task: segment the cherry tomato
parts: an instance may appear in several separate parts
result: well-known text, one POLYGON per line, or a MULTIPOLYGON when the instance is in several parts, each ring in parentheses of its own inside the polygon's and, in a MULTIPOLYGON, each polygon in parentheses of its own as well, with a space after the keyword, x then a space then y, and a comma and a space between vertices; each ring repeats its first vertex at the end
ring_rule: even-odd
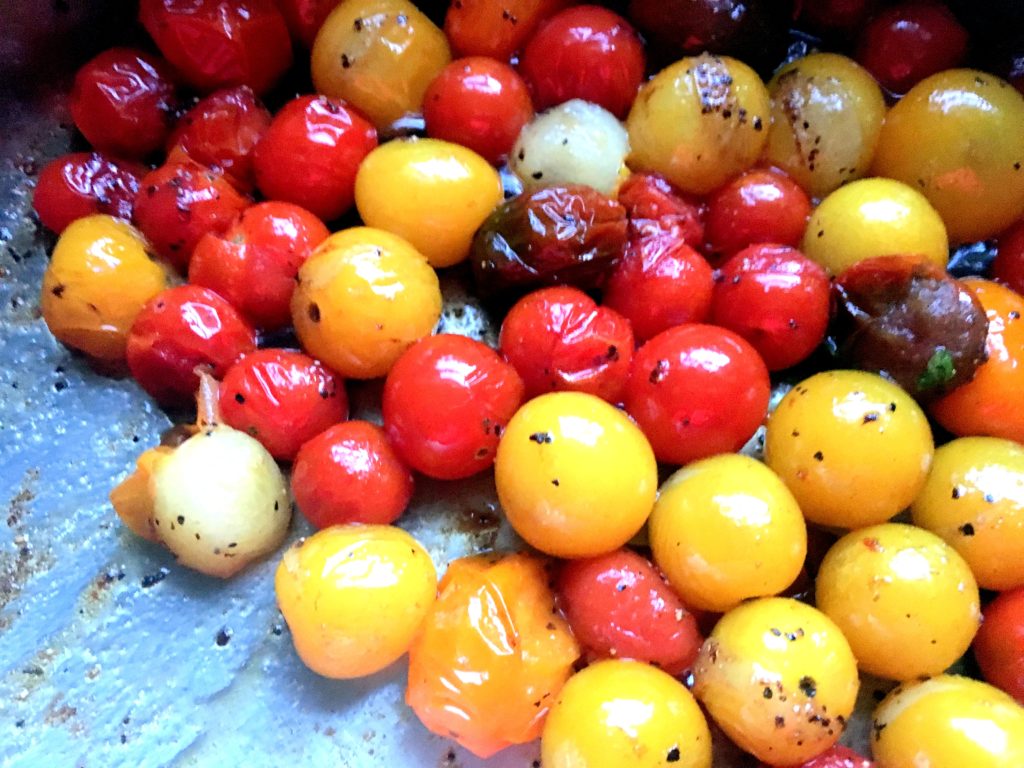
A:
POLYGON ((291 64, 291 42, 284 19, 272 0, 141 0, 139 15, 141 22, 162 53, 188 84, 205 93, 224 87, 247 85, 259 96, 270 89, 291 64))
POLYGON ((444 30, 456 54, 460 56, 488 56, 505 62, 521 48, 542 21, 569 4, 569 0, 452 0, 445 17, 444 30))
POLYGON ((596 5, 582 5, 566 9, 543 21, 525 47, 520 58, 519 69, 530 89, 538 109, 546 109, 576 97, 600 105, 620 119, 624 118, 633 102, 645 72, 645 55, 640 37, 629 23, 616 13, 596 5))
POLYGON ((255 182, 252 157, 253 150, 272 120, 270 113, 256 98, 251 88, 246 85, 218 91, 201 100, 180 119, 169 139, 170 154, 179 151, 195 162, 221 171, 243 192, 250 192, 255 182))
MULTIPOLYGON (((1018 294, 1024 295, 1024 218, 1003 233, 998 240, 998 251, 992 266, 993 277, 1008 286, 1018 294)), ((43 181, 40 177, 40 186, 43 181)), ((39 193, 37 188, 37 199, 39 193)))
POLYGON ((533 118, 534 108, 526 84, 518 73, 508 65, 489 57, 475 56, 454 60, 443 69, 426 90, 423 101, 423 115, 427 133, 432 137, 460 144, 476 152, 494 165, 500 164, 509 153, 521 130, 533 118))
POLYGON ((303 515, 318 528, 347 523, 390 524, 399 518, 408 505, 414 489, 414 476, 394 450, 382 429, 366 421, 349 421, 331 427, 305 443, 297 453, 292 469, 292 487, 296 502, 303 515))
POLYGON ((973 642, 973 653, 986 681, 1009 694, 1019 702, 1024 705, 1024 586, 1000 594, 983 609, 984 620, 973 642))
POLYGON ((876 4, 878 0, 796 0, 794 12, 794 17, 806 22, 818 30, 836 32, 850 32, 861 28, 876 4))
POLYGON ((457 479, 471 476, 492 466, 502 432, 524 399, 524 386, 516 370, 485 344, 463 336, 443 334, 422 339, 405 351, 390 370, 384 388, 382 403, 384 427, 397 452, 415 470, 438 479, 457 479))
POLYGON ((186 271, 193 252, 201 237, 207 233, 222 234, 251 201, 237 192, 222 174, 193 162, 183 162, 164 165, 147 174, 142 180, 134 205, 134 221, 156 250, 182 272, 186 271))
POLYGON ((509 745, 530 742, 538 737, 551 705, 571 673, 580 652, 568 626, 555 609, 545 561, 523 553, 504 556, 482 556, 453 560, 440 584, 438 597, 410 649, 406 702, 430 731, 454 740, 483 759, 509 745))
MULTIPOLYGON (((875 768, 875 763, 843 745, 836 745, 803 764, 790 766, 787 768, 875 768)), ((761 762, 760 768, 774 768, 761 762)))
POLYGON ((77 72, 71 94, 69 106, 76 127, 97 150, 126 158, 141 158, 162 147, 173 123, 177 95, 167 63, 141 51, 128 48, 110 48, 88 62, 77 72))
POLYGON ((316 246, 328 237, 329 231, 318 218, 301 207, 289 203, 265 202, 248 208, 221 234, 210 232, 204 235, 195 248, 189 266, 189 278, 192 283, 209 288, 224 297, 258 327, 271 330, 288 325, 291 319, 290 303, 299 269, 316 246))
POLYGON ((59 235, 74 220, 94 214, 107 214, 127 221, 131 220, 136 196, 142 178, 148 170, 142 165, 113 159, 102 154, 82 152, 64 155, 55 159, 45 166, 40 173, 33 196, 33 205, 41 223, 59 235))
POLYGON ((767 414, 770 386, 767 368, 754 348, 738 335, 725 329, 701 324, 687 324, 662 332, 643 345, 634 357, 625 393, 626 410, 636 421, 650 442, 660 462, 682 464, 719 453, 736 451, 752 436, 767 414))
POLYGON ((278 349, 262 349, 246 355, 227 370, 220 387, 219 407, 225 423, 258 439, 276 459, 292 460, 303 443, 347 417, 348 405, 343 382, 319 362, 301 353, 278 349))
POLYGON ((796 247, 802 239, 811 210, 810 200, 801 187, 782 171, 756 169, 744 173, 709 196, 705 232, 709 249, 714 253, 729 256, 750 245, 760 243, 775 243, 796 247))
POLYGON ((294 203, 308 209, 325 221, 336 219, 353 205, 356 173, 364 157, 377 146, 377 134, 372 125, 344 103, 324 96, 303 96, 290 101, 279 111, 254 151, 253 161, 257 185, 265 197, 294 203))
POLYGON ((824 269, 795 249, 783 245, 761 244, 743 249, 723 264, 716 276, 711 313, 712 322, 735 332, 748 341, 762 357, 769 370, 773 371, 788 368, 804 360, 824 339, 830 312, 830 281, 824 269))
POLYGON ((661 175, 654 173, 632 173, 618 189, 618 200, 626 209, 629 221, 629 232, 631 237, 667 233, 675 236, 694 248, 700 247, 704 240, 704 211, 700 202, 696 199, 686 195, 661 175))
POLYGON ((323 23, 333 10, 339 5, 342 0, 277 0, 277 5, 283 16, 293 38, 303 44, 307 49, 311 48, 318 32, 323 23))
POLYGON ((529 294, 515 304, 507 315, 501 327, 499 343, 500 351, 522 377, 528 398, 552 391, 579 391, 595 395, 613 403, 618 402, 625 384, 634 349, 633 335, 628 321, 613 310, 599 306, 583 292, 571 287, 552 287, 529 294))
POLYGON ((129 369, 144 390, 163 405, 184 405, 191 401, 198 387, 198 378, 194 370, 198 366, 208 366, 212 375, 220 379, 241 356, 256 350, 256 334, 231 304, 210 290, 198 286, 184 285, 165 290, 157 294, 144 305, 132 325, 127 341, 126 357, 129 369))

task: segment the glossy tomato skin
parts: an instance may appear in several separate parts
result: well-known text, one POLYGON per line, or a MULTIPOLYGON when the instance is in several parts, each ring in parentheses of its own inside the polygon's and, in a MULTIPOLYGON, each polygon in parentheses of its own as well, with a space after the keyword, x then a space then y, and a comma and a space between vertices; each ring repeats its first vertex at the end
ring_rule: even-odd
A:
POLYGON ((496 166, 508 155, 522 128, 533 117, 534 107, 525 82, 518 72, 503 62, 484 56, 473 56, 451 61, 428 86, 423 102, 423 114, 427 132, 432 137, 460 144, 476 152, 496 166))
POLYGON ((288 325, 291 318, 290 303, 299 269, 315 247, 328 237, 329 231, 316 216, 301 207, 289 203, 265 202, 246 209, 222 234, 208 233, 198 242, 189 265, 189 278, 191 282, 211 289, 223 296, 259 328, 273 330, 288 325))
POLYGON ((787 368, 805 359, 823 341, 830 314, 830 281, 824 269, 795 249, 784 245, 762 244, 745 248, 724 263, 716 275, 711 314, 712 322, 735 332, 748 341, 760 354, 771 372, 787 368))
POLYGON ((598 306, 586 293, 570 287, 551 287, 529 294, 514 305, 502 324, 499 342, 500 351, 519 374, 525 384, 527 398, 553 391, 580 391, 595 395, 613 403, 619 402, 625 384, 634 350, 633 334, 628 321, 612 309, 598 306))
POLYGON ((627 20, 607 9, 594 5, 581 5, 566 9, 543 22, 527 43, 520 58, 519 69, 530 88, 538 110, 546 109, 574 98, 579 98, 600 105, 622 120, 631 106, 644 75, 645 61, 644 49, 640 37, 627 20))
POLYGON ((973 642, 973 653, 986 681, 1006 692, 1020 703, 1024 705, 1024 587, 1001 593, 983 609, 984 620, 973 642))
MULTIPOLYGON (((798 766, 790 766, 787 768, 875 768, 875 763, 843 745, 835 745, 821 754, 798 766)), ((759 768, 774 768, 762 762, 759 768)))
POLYGON ((42 224, 58 235, 74 220, 93 214, 105 214, 130 221, 141 180, 148 170, 140 164, 117 160, 100 153, 81 152, 63 155, 47 164, 40 173, 33 196, 33 205, 42 224))
POLYGON ((802 239, 811 210, 810 199, 798 184, 781 171, 756 169, 743 174, 713 193, 709 198, 706 220, 706 236, 709 249, 714 253, 728 257, 753 243, 775 243, 796 247, 802 239))
POLYGON ((632 173, 618 189, 618 200, 626 209, 629 222, 629 233, 631 238, 643 235, 669 233, 695 248, 700 247, 704 240, 705 233, 704 222, 705 211, 700 201, 684 193, 659 174, 650 172, 632 173))
POLYGON ((203 93, 224 87, 247 85, 260 95, 266 92, 291 65, 291 42, 284 19, 272 0, 141 0, 139 19, 162 53, 187 83, 203 93))
POLYGON ((634 358, 626 389, 625 406, 649 440, 659 461, 682 464, 719 453, 736 451, 751 437, 766 416, 770 391, 768 370, 755 349, 738 335, 725 329, 702 324, 687 324, 662 332, 640 348, 634 358))
POLYGON ((169 261, 180 271, 186 271, 192 253, 200 239, 206 232, 223 233, 236 216, 250 204, 250 200, 236 191, 232 185, 219 173, 193 162, 168 163, 148 173, 142 180, 134 204, 134 222, 150 241, 157 252, 169 261))
POLYGON ((284 18, 292 37, 303 44, 307 48, 311 48, 317 33, 325 20, 341 0, 277 0, 277 5, 284 18))
POLYGON ((304 96, 289 102, 277 114, 255 150, 254 163, 257 186, 266 197, 301 205, 326 221, 336 218, 352 207, 356 173, 362 160, 378 144, 375 128, 355 111, 340 101, 323 96, 304 96))
POLYGON ((629 549, 620 549, 606 555, 570 561, 561 567, 556 584, 559 603, 576 637, 590 659, 613 658, 634 659, 652 664, 676 677, 690 668, 703 641, 695 619, 650 561, 629 549))
POLYGON ((444 30, 456 55, 463 56, 489 56, 505 62, 521 48, 542 21, 569 4, 568 0, 452 0, 444 20, 444 30))
POLYGON ((348 405, 343 382, 318 361, 302 353, 280 349, 263 349, 249 353, 229 368, 220 386, 219 404, 222 417, 227 424, 256 438, 278 460, 291 461, 303 443, 347 417, 348 405))
POLYGON ((144 390, 163 405, 184 405, 190 401, 198 386, 198 378, 194 371, 197 366, 207 366, 215 377, 223 377, 231 365, 244 355, 256 350, 256 333, 232 306, 217 294, 202 287, 184 285, 166 289, 149 300, 135 319, 128 336, 126 355, 129 370, 144 390))
POLYGON ((523 401, 525 386, 514 368, 483 343, 462 336, 442 334, 425 338, 412 345, 391 368, 385 383, 382 402, 384 427, 397 452, 412 467, 423 474, 440 479, 457 479, 471 476, 490 467, 494 461, 498 443, 506 425, 523 401))
POLYGON ((1001 235, 998 240, 998 251, 992 266, 993 278, 1005 284, 1019 294, 1024 295, 1024 218, 1001 235))

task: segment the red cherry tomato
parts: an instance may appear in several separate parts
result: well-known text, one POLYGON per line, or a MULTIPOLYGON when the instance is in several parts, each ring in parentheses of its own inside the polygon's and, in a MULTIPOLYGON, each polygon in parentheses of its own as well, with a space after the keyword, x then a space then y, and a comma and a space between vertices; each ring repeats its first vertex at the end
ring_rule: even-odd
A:
POLYGON ((744 173, 712 194, 708 201, 705 235, 708 247, 712 253, 729 256, 750 245, 758 243, 773 243, 796 246, 801 242, 811 210, 810 200, 802 188, 783 172, 757 169, 744 173))
POLYGON ((135 200, 133 217, 135 223, 148 239, 157 252, 182 272, 186 271, 193 251, 202 236, 208 232, 223 233, 231 223, 249 204, 250 200, 238 193, 222 174, 193 162, 168 163, 148 173, 143 179, 135 200))
MULTIPOLYGON (((850 749, 842 745, 835 745, 822 754, 799 766, 792 766, 789 768, 874 768, 875 763, 850 749)), ((774 768, 765 764, 760 764, 760 768, 774 768)))
POLYGON ((290 303, 298 270, 315 247, 329 235, 327 228, 315 215, 291 203, 267 202, 247 208, 223 234, 208 233, 202 237, 194 250, 189 266, 189 281, 214 290, 230 302, 259 328, 275 330, 291 323, 290 303))
POLYGON ((633 334, 628 321, 615 311, 598 305, 582 291, 569 287, 553 287, 539 290, 520 299, 511 309, 502 324, 499 343, 500 351, 519 374, 525 384, 527 396, 532 397, 551 391, 577 391, 592 394, 613 403, 619 402, 625 384, 634 350, 633 334))
POLYGON ((712 304, 711 321, 740 335, 758 351, 769 369, 773 371, 787 368, 805 359, 823 340, 830 315, 830 280, 824 269, 797 250, 783 245, 759 244, 744 249, 724 263, 716 276, 712 304))
POLYGON ((254 185, 254 173, 252 167, 252 151, 271 122, 271 114, 258 100, 247 85, 234 88, 217 91, 199 102, 180 119, 169 140, 170 152, 181 151, 190 159, 202 165, 221 170, 241 191, 250 192, 254 185))
POLYGON ((619 189, 618 199, 628 212, 630 237, 652 234, 670 233, 693 247, 700 247, 704 238, 703 212, 700 204, 677 189, 661 175, 653 173, 638 173, 630 176, 619 189))
POLYGON ((428 87, 423 100, 423 112, 427 133, 432 137, 460 144, 473 150, 496 166, 507 156, 522 128, 533 116, 534 108, 525 83, 518 73, 508 65, 487 57, 469 57, 451 61, 428 87))
POLYGON ((255 150, 254 163, 257 185, 267 198, 291 202, 306 208, 324 220, 333 220, 352 207, 356 173, 364 157, 377 146, 377 132, 371 124, 343 102, 322 96, 306 96, 297 98, 286 104, 275 117, 255 150))
POLYGON ((955 67, 963 60, 967 48, 968 33, 944 4, 930 0, 909 0, 885 9, 872 19, 860 34, 856 58, 878 81, 882 86, 895 94, 905 94, 914 85, 932 74, 955 67))
POLYGON ((700 324, 687 324, 668 330, 656 336, 639 349, 634 357, 625 393, 625 408, 647 436, 658 460, 673 464, 682 464, 719 453, 736 451, 751 437, 766 415, 770 394, 768 369, 754 348, 737 334, 719 327, 700 324))
POLYGON ((414 469, 428 476, 443 479, 464 479, 493 465, 498 442, 505 426, 523 401, 524 385, 516 371, 493 350, 480 342, 462 336, 443 334, 422 339, 409 348, 395 363, 385 382, 382 403, 384 427, 398 454, 414 469))
POLYGON ((862 28, 870 13, 877 4, 879 0, 795 0, 793 14, 794 19, 807 23, 813 28, 820 31, 848 33, 862 28))
POLYGON ((1000 236, 998 240, 998 251, 992 266, 994 279, 1004 283, 1019 294, 1024 295, 1024 218, 1000 236))
POLYGON ((444 21, 444 31, 456 56, 488 56, 505 62, 522 47, 541 21, 569 4, 570 0, 451 0, 444 21))
POLYGON ((139 14, 141 22, 162 53, 188 84, 203 92, 239 85, 248 85, 259 95, 265 93, 291 65, 291 42, 284 19, 272 0, 141 0, 139 14))
POLYGON ((583 5, 569 8, 544 21, 527 43, 520 58, 519 69, 530 89, 538 109, 545 109, 571 99, 578 98, 597 104, 621 119, 625 117, 633 102, 645 73, 645 58, 643 45, 637 33, 625 19, 608 9, 593 5, 583 5))
POLYGON ((340 4, 341 0, 277 0, 277 4, 294 39, 299 41, 307 48, 311 48, 317 33, 325 20, 332 10, 340 4))
POLYGON ((182 285, 162 291, 145 304, 133 324, 127 340, 126 358, 129 369, 144 390, 163 405, 185 405, 191 401, 199 382, 194 370, 197 366, 208 366, 213 377, 221 378, 240 357, 256 349, 256 336, 253 330, 230 304, 214 292, 198 286, 182 285))
POLYGON ((1003 690, 1024 705, 1024 587, 1000 593, 983 611, 984 620, 973 642, 974 654, 985 680, 1003 690))
POLYGON ((305 443, 298 452, 292 470, 292 489, 298 508, 317 529, 345 523, 389 524, 395 521, 407 507, 414 489, 413 474, 397 455, 381 428, 364 421, 349 421, 332 427, 305 443))
POLYGON ((77 128, 97 150, 128 158, 141 158, 162 147, 172 125, 176 98, 175 89, 167 64, 144 52, 128 48, 112 48, 101 53, 81 67, 76 75, 70 98, 70 112, 77 128))
POLYGON ((293 459, 301 446, 327 428, 347 418, 348 404, 343 381, 318 361, 300 352, 278 349, 261 349, 246 355, 227 370, 220 387, 219 406, 225 423, 256 438, 277 459, 288 461, 293 459))
POLYGON ((560 571, 556 588, 560 603, 573 632, 592 660, 607 658, 637 659, 655 665, 676 677, 689 669, 699 650, 702 640, 694 615, 690 613, 650 561, 630 550, 621 549, 605 555, 566 562, 560 571))
POLYGON ((49 229, 59 234, 72 221, 96 213, 107 214, 131 221, 136 194, 147 169, 140 164, 115 160, 99 153, 72 153, 57 158, 45 166, 40 173, 33 197, 33 204, 41 223, 49 229))

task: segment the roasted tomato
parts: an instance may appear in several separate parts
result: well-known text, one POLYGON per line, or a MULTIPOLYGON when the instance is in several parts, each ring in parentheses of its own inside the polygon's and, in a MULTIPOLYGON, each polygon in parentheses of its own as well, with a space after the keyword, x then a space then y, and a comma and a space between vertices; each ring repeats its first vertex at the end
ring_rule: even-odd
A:
POLYGON ((1024 704, 1024 588, 1018 588, 999 595, 983 609, 984 620, 973 642, 973 653, 986 680, 1015 698, 1019 703, 1024 704))
MULTIPOLYGON (((870 760, 855 752, 851 749, 842 745, 836 745, 806 762, 799 765, 788 766, 787 768, 875 768, 875 764, 870 760)), ((770 766, 762 762, 759 768, 781 768, 777 766, 770 766)))
POLYGON ((704 240, 704 210, 698 200, 686 195, 658 173, 633 173, 623 182, 618 191, 618 200, 625 207, 629 221, 629 232, 631 239, 642 235, 659 234, 672 234, 694 248, 700 247, 704 240))
POLYGON ((455 52, 462 56, 488 56, 504 62, 520 49, 542 21, 569 4, 569 0, 452 0, 445 17, 444 30, 455 52))
POLYGON ((323 23, 341 0, 277 0, 277 5, 285 20, 294 39, 302 43, 307 49, 311 48, 318 32, 323 23))
POLYGON ((716 191, 709 197, 706 224, 707 245, 711 252, 723 256, 729 256, 750 245, 760 243, 774 243, 796 247, 802 239, 811 209, 810 201, 806 193, 795 181, 781 171, 755 169, 741 175, 716 191))
POLYGON ((132 219, 134 203, 142 178, 148 170, 140 164, 119 161, 101 154, 84 152, 64 155, 48 163, 40 173, 33 196, 33 205, 41 223, 59 235, 72 221, 94 214, 105 214, 128 221, 132 219))
MULTIPOLYGON (((993 276, 996 280, 1004 283, 1019 294, 1024 295, 1024 218, 1001 235, 998 240, 998 251, 992 266, 993 276)), ((39 194, 37 186, 37 199, 39 194)))

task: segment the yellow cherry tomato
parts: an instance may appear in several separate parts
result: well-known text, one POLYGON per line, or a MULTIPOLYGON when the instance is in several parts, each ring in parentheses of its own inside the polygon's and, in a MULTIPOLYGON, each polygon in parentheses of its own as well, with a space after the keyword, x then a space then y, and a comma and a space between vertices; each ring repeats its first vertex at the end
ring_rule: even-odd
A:
POLYGON ((61 234, 43 278, 40 303, 43 317, 52 334, 61 342, 99 360, 114 362, 124 359, 127 336, 136 316, 146 301, 170 285, 170 269, 156 258, 144 236, 129 223, 107 215, 98 214, 75 220, 61 234))
POLYGON ((967 242, 994 236, 1024 214, 1024 97, 1005 81, 981 71, 963 69, 940 72, 919 82, 888 113, 881 133, 872 172, 899 180, 920 190, 941 214, 953 242, 967 242))
POLYGON ((718 725, 739 746, 769 765, 799 765, 836 744, 853 710, 860 685, 854 656, 840 629, 821 611, 790 598, 762 598, 745 603, 725 614, 704 643, 694 669, 694 692, 718 725))
POLYGON ((968 437, 954 440, 937 449, 931 472, 925 486, 911 507, 914 523, 940 536, 966 560, 981 587, 1001 591, 1024 586, 1024 452, 1024 446, 1009 440, 984 437, 968 437))
POLYGON ((569 558, 588 557, 612 551, 628 542, 643 526, 654 504, 657 488, 657 468, 653 452, 643 433, 626 414, 593 395, 571 392, 557 392, 538 397, 524 405, 508 423, 498 448, 495 466, 495 479, 500 502, 514 530, 535 548, 552 555, 569 558))
POLYGON ((768 86, 771 102, 772 123, 765 154, 769 163, 783 169, 812 196, 822 197, 845 183, 863 177, 869 169, 885 114, 885 103, 881 90, 872 75, 849 57, 830 53, 815 53, 787 64, 775 74, 768 86))
POLYGON ((417 340, 430 334, 440 317, 442 299, 437 275, 419 252, 403 238, 376 228, 354 227, 334 234, 321 243, 300 269, 291 307, 295 329, 304 349, 345 377, 365 379, 384 376, 400 355, 417 340))
POLYGON ((978 587, 967 563, 939 537, 916 526, 888 523, 852 531, 832 546, 821 564, 816 581, 816 603, 843 631, 862 669, 880 677, 899 680, 937 674, 950 667, 968 648, 980 624, 980 612, 978 587))
POLYGON ((368 117, 379 129, 387 127, 404 116, 419 111, 427 87, 452 58, 445 34, 408 0, 344 0, 325 20, 314 42, 311 54, 311 75, 316 92, 348 101, 368 117))
POLYGON ((766 142, 770 120, 768 92, 759 76, 745 64, 732 58, 704 54, 685 58, 667 67, 642 86, 627 119, 631 152, 628 161, 632 169, 659 172, 688 193, 707 194, 751 166, 759 158, 766 142))
POLYGON ((873 719, 872 754, 879 768, 1017 768, 1024 765, 1024 709, 1007 694, 988 684, 960 676, 942 675, 918 683, 898 686, 876 708, 873 719))
POLYGON ((656 562, 687 606, 722 613, 748 598, 779 594, 795 580, 804 563, 807 541, 805 522, 795 498, 776 474, 759 461, 743 455, 724 454, 690 464, 673 474, 662 486, 648 525, 650 544, 656 562))
POLYGON ((923 486, 932 461, 934 445, 929 423, 918 404, 903 389, 875 374, 860 371, 841 370, 819 373, 801 382, 787 393, 769 419, 765 441, 765 460, 790 489, 808 520, 833 527, 854 528, 886 521, 909 506, 923 486))
POLYGON ((406 239, 424 255, 434 268, 452 266, 468 256, 474 232, 504 197, 499 175, 488 162, 474 152, 459 145, 435 139, 409 139, 388 142, 372 151, 361 164, 355 183, 355 201, 359 213, 366 225, 389 231, 406 239))
POLYGON ((423 618, 427 615, 436 598, 437 578, 431 558, 421 545, 405 531, 391 526, 349 524, 322 529, 308 539, 296 543, 284 553, 275 577, 276 599, 291 632, 296 651, 306 665, 320 675, 341 680, 369 675, 386 667, 406 653, 423 618))
POLYGON ((907 254, 920 255, 944 268, 948 261, 948 239, 942 219, 924 196, 907 185, 888 179, 870 178, 856 181, 841 187, 828 195, 812 213, 802 243, 803 252, 834 275, 861 261, 877 256, 907 254))
POLYGON ((573 676, 563 688, 550 712, 541 737, 542 762, 545 768, 653 768, 663 766, 677 768, 711 768, 712 760, 710 732, 702 712, 684 685, 663 671, 642 662, 609 659, 592 665, 573 676))

